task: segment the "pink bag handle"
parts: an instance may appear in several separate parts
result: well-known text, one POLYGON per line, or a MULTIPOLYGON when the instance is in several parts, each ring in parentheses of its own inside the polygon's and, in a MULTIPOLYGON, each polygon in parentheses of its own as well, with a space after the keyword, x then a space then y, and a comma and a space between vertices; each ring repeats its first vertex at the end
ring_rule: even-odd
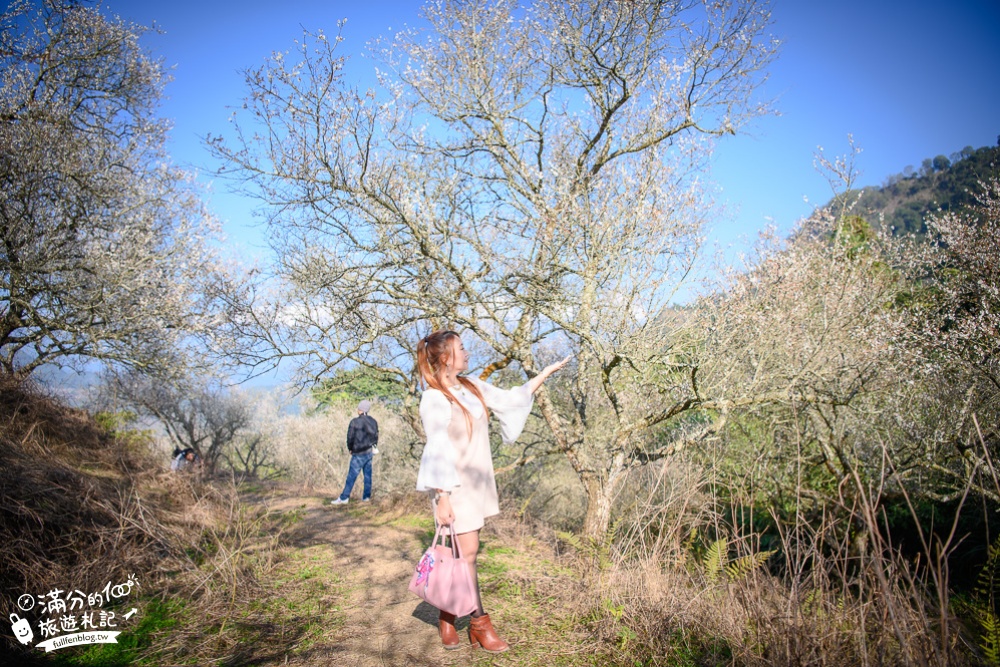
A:
POLYGON ((441 524, 438 524, 433 542, 432 543, 432 547, 436 546, 440 541, 443 547, 443 540, 442 529, 447 528, 452 552, 453 556, 457 559, 462 557, 461 550, 456 536, 451 525, 446 526, 441 524))

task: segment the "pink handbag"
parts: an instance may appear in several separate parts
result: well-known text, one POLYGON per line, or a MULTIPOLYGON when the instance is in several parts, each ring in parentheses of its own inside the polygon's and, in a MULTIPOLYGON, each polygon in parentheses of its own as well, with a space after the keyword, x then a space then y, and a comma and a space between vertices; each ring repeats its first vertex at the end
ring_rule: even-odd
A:
POLYGON ((409 590, 438 609, 459 616, 470 614, 477 609, 474 577, 468 563, 461 556, 460 548, 454 535, 450 536, 451 547, 446 547, 443 542, 442 527, 439 525, 431 546, 425 551, 416 568, 409 584, 409 590))

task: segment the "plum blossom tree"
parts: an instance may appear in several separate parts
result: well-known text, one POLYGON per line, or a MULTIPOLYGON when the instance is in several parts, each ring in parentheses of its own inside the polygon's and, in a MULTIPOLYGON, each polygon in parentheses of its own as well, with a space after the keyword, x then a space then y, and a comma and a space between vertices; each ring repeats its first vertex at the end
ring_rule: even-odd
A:
POLYGON ((137 42, 145 29, 105 17, 96 9, 68 0, 17 0, 0 17, 0 370, 28 374, 43 363, 72 364, 90 359, 163 373, 175 366, 178 345, 207 334, 215 317, 213 277, 218 275, 218 265, 210 249, 217 227, 200 202, 187 174, 172 166, 163 148, 167 123, 154 114, 165 79, 160 63, 150 58, 137 42))
POLYGON ((120 373, 106 378, 106 383, 103 389, 116 403, 131 406, 142 416, 155 419, 163 428, 172 444, 179 449, 192 448, 201 456, 208 472, 214 472, 221 461, 226 460, 234 471, 251 473, 262 467, 267 443, 253 427, 254 409, 248 395, 203 378, 169 382, 140 373, 120 373))
POLYGON ((974 204, 965 210, 947 212, 930 216, 927 222, 931 232, 937 235, 939 241, 934 247, 937 267, 935 285, 939 289, 936 314, 928 323, 933 328, 924 328, 925 343, 947 353, 950 358, 959 360, 1000 391, 1000 180, 980 181, 974 204))
POLYGON ((943 456, 927 457, 934 483, 929 485, 940 500, 954 500, 966 485, 995 502, 1000 502, 1000 485, 994 465, 1000 453, 1000 342, 1000 180, 993 178, 980 182, 972 206, 929 216, 926 222, 933 241, 912 251, 899 261, 915 286, 910 299, 908 336, 902 343, 912 350, 912 364, 932 380, 927 393, 932 400, 932 413, 940 418, 919 420, 908 434, 911 440, 936 443, 943 456))
POLYGON ((424 6, 425 30, 405 30, 378 44, 380 89, 358 90, 346 83, 337 37, 308 33, 294 55, 279 53, 246 76, 250 94, 235 118, 236 138, 211 143, 232 174, 263 203, 275 258, 271 285, 262 284, 231 305, 235 329, 250 342, 241 357, 262 365, 293 356, 303 382, 354 363, 400 379, 416 391, 413 354, 417 339, 444 324, 461 329, 485 358, 483 376, 505 367, 532 376, 557 349, 575 352, 574 371, 563 392, 539 391, 538 406, 550 436, 548 452, 565 454, 588 493, 585 532, 596 536, 608 528, 612 502, 628 468, 666 454, 667 444, 652 445, 651 430, 706 400, 697 390, 696 372, 668 308, 695 263, 707 204, 701 182, 713 139, 736 132, 746 121, 768 110, 755 96, 777 45, 766 33, 770 10, 755 0, 712 2, 585 0, 481 3, 446 0, 424 6))
POLYGON ((761 427, 768 437, 740 438, 731 430, 725 438, 727 460, 736 476, 758 467, 775 496, 808 493, 819 502, 843 502, 851 488, 878 488, 891 495, 905 492, 925 500, 954 503, 970 492, 1000 503, 1000 483, 995 471, 1000 435, 996 427, 1000 398, 998 328, 1000 324, 1000 183, 982 182, 975 206, 928 217, 932 239, 920 240, 877 233, 845 203, 842 216, 820 210, 787 241, 766 240, 756 261, 737 272, 697 308, 710 333, 704 344, 712 364, 704 364, 704 381, 730 410, 731 425, 761 427))

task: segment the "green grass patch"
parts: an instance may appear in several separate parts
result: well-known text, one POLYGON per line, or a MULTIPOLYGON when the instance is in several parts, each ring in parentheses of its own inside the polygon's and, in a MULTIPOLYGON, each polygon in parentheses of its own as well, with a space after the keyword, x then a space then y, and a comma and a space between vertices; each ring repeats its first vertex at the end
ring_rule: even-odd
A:
POLYGON ((302 507, 281 513, 279 520, 279 523, 282 528, 289 528, 299 523, 304 520, 305 513, 302 507))
POLYGON ((403 529, 417 529, 425 531, 430 530, 432 537, 435 529, 433 517, 432 518, 429 513, 425 515, 405 515, 390 520, 387 525, 403 529))
POLYGON ((278 564, 265 584, 265 592, 244 608, 238 621, 225 631, 241 645, 281 645, 288 655, 296 655, 324 642, 328 643, 346 625, 346 616, 341 607, 349 596, 344 578, 332 569, 334 555, 327 544, 291 551, 287 558, 278 564))
POLYGON ((479 574, 483 577, 500 577, 511 569, 508 565, 494 558, 480 558, 477 563, 479 574))
POLYGON ((78 667, 124 667, 128 665, 159 664, 158 660, 139 660, 139 653, 154 645, 156 637, 175 627, 184 618, 186 604, 182 601, 149 600, 137 603, 139 622, 133 629, 123 628, 116 644, 103 644, 65 649, 66 653, 56 654, 53 664, 78 667))
POLYGON ((262 494, 266 492, 267 488, 262 483, 257 480, 249 479, 241 480, 237 487, 239 493, 244 494, 262 494))
POLYGON ((409 531, 416 531, 422 549, 429 546, 435 535, 436 530, 433 517, 428 514, 426 515, 406 515, 389 520, 385 525, 409 531))
POLYGON ((505 546, 492 542, 484 542, 482 545, 482 553, 490 557, 494 556, 515 555, 519 553, 517 550, 511 547, 505 546))
POLYGON ((369 515, 369 511, 372 506, 371 502, 366 503, 358 501, 354 501, 349 504, 347 508, 341 511, 346 512, 349 516, 355 519, 361 519, 365 518, 369 515))
POLYGON ((546 559, 539 560, 544 572, 551 576, 562 577, 575 580, 579 578, 579 573, 571 567, 560 564, 552 560, 546 559))

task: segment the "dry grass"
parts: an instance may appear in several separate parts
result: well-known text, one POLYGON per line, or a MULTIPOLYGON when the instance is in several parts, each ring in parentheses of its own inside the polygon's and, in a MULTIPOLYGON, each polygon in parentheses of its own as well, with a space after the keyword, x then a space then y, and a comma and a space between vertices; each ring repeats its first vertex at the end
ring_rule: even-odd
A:
MULTIPOLYGON (((104 648, 60 650, 62 659, 81 658, 81 664, 126 664, 151 655, 148 646, 155 643, 156 657, 149 664, 164 664, 163 655, 201 664, 216 660, 220 646, 198 641, 183 631, 185 618, 202 630, 220 629, 235 607, 242 605, 258 590, 260 578, 273 567, 281 521, 263 508, 244 505, 233 488, 170 472, 150 451, 148 442, 135 433, 115 435, 82 411, 68 408, 25 384, 0 377, 0 563, 0 613, 26 615, 34 626, 37 619, 17 608, 16 602, 23 593, 41 595, 53 590, 94 592, 134 575, 141 588, 127 600, 163 623, 169 634, 149 625, 141 632, 132 628, 138 639, 127 654, 108 654, 104 648)), ((4 649, 26 660, 29 652, 4 633, 4 649)))
MULTIPOLYGON (((622 511, 630 517, 604 545, 556 534, 527 511, 525 500, 508 497, 509 507, 484 530, 480 572, 485 603, 515 647, 500 658, 472 653, 472 664, 653 666, 658 665, 950 665, 974 663, 976 654, 956 632, 941 637, 928 587, 901 557, 836 541, 838 523, 791 526, 781 535, 781 555, 764 566, 727 571, 725 566, 761 551, 759 535, 739 533, 715 508, 719 505, 693 468, 678 467, 663 479, 634 489, 635 502, 622 511), (718 564, 710 558, 714 538, 728 536, 718 564)), ((112 656, 70 648, 59 653, 73 664, 276 664, 290 658, 304 665, 340 646, 348 616, 341 603, 360 594, 337 567, 343 556, 324 541, 289 543, 300 527, 301 513, 286 502, 284 512, 269 509, 273 489, 262 484, 250 498, 231 487, 215 486, 163 470, 162 461, 150 459, 140 438, 112 436, 84 413, 63 406, 7 380, 0 388, 0 559, 0 613, 16 612, 15 601, 23 592, 42 593, 55 587, 94 590, 134 573, 140 581, 144 614, 158 622, 139 632, 131 653, 112 656)), ((426 532, 430 512, 424 494, 383 495, 376 507, 343 509, 352 522, 367 522, 370 530, 404 527, 415 536, 426 532)), ((8 654, 27 655, 5 634, 8 654)))
MULTIPOLYGON (((302 485, 303 490, 320 490, 339 493, 343 487, 351 456, 346 447, 346 435, 349 421, 357 415, 355 403, 337 403, 321 411, 277 418, 273 430, 273 456, 276 464, 288 473, 288 477, 292 482, 302 485)), ((415 488, 419 448, 413 449, 415 438, 412 430, 401 417, 377 403, 371 414, 379 423, 379 453, 373 460, 374 485, 377 493, 404 493, 415 488)))
POLYGON ((248 503, 235 492, 228 496, 224 520, 213 524, 203 532, 198 565, 178 574, 163 593, 164 600, 184 600, 184 611, 176 615, 176 623, 159 634, 146 650, 135 656, 146 664, 262 664, 278 662, 307 648, 340 628, 340 616, 330 613, 326 604, 335 593, 337 576, 307 577, 309 550, 287 547, 282 539, 286 529, 299 521, 296 512, 275 512, 259 502, 248 503))
POLYGON ((708 582, 701 573, 647 563, 614 567, 602 577, 599 587, 592 588, 591 626, 604 643, 612 665, 821 665, 968 664, 957 652, 947 660, 932 660, 933 650, 919 609, 899 605, 900 599, 887 601, 875 596, 861 596, 833 586, 796 586, 763 570, 738 581, 708 582), (895 605, 895 612, 906 608, 907 643, 901 645, 889 624, 889 605, 895 605))
POLYGON ((587 587, 588 579, 586 572, 578 568, 574 558, 560 554, 557 540, 552 530, 543 524, 518 515, 512 511, 506 511, 499 516, 489 519, 483 532, 479 565, 479 576, 484 605, 512 646, 511 652, 500 659, 483 654, 476 655, 477 664, 493 664, 556 667, 554 666, 606 665, 605 648, 583 620, 592 599, 587 587))
POLYGON ((777 551, 764 560, 761 534, 740 531, 739 524, 717 509, 726 505, 702 484, 692 483, 689 469, 671 471, 683 479, 653 484, 645 502, 632 503, 630 520, 619 524, 615 536, 602 545, 568 537, 563 540, 576 556, 576 568, 587 577, 587 609, 581 621, 601 640, 603 664, 626 667, 662 665, 908 665, 933 666, 982 664, 974 636, 964 633, 947 608, 948 626, 943 626, 930 568, 916 568, 911 560, 889 548, 879 548, 875 532, 864 533, 861 514, 831 513, 808 525, 802 519, 787 526, 774 516, 780 534, 768 544, 777 551))
POLYGON ((26 592, 39 593, 55 584, 96 591, 109 580, 125 580, 129 574, 152 572, 179 567, 183 550, 177 547, 178 538, 192 533, 208 510, 199 502, 181 504, 190 482, 162 473, 145 456, 142 442, 113 437, 83 412, 66 408, 8 379, 0 379, 0 551, 5 565, 1 579, 0 612, 8 614, 18 596, 26 592))

